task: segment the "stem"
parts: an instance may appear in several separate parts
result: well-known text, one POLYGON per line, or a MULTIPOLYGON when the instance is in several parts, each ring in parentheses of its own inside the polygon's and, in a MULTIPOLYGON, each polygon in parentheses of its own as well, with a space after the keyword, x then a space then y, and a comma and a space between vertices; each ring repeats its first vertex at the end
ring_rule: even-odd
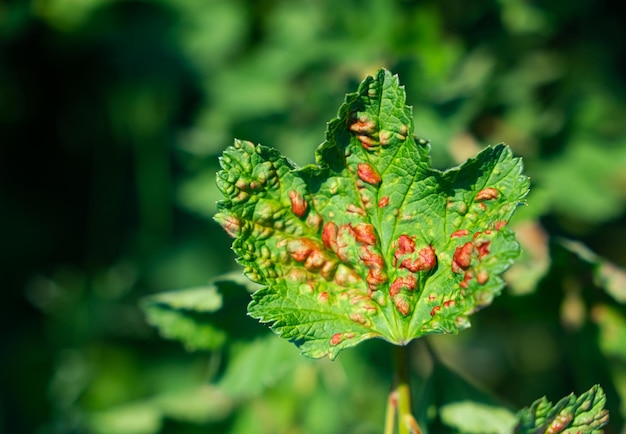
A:
POLYGON ((394 356, 396 378, 395 385, 395 389, 392 393, 397 403, 398 434, 420 434, 421 431, 412 413, 411 404, 411 399, 410 380, 408 358, 409 360, 408 346, 395 346, 394 356))
POLYGON ((389 393, 387 405, 385 417, 385 421, 384 434, 394 434, 395 425, 395 421, 397 406, 397 396, 394 382, 394 385, 389 393))

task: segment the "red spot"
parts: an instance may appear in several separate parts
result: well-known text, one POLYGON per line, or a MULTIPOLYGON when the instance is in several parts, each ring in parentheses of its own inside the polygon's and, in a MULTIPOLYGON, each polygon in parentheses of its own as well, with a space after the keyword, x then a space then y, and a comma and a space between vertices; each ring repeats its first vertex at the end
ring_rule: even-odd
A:
POLYGON ((387 276, 383 269, 383 260, 382 256, 370 250, 369 246, 363 246, 360 250, 360 258, 369 270, 366 280, 370 287, 379 285, 387 281, 387 276))
POLYGON ((329 222, 323 227, 322 234, 322 240, 325 247, 336 252, 337 248, 337 241, 338 229, 337 225, 333 222, 329 222))
POLYGON ((365 223, 360 223, 353 227, 355 234, 355 239, 359 242, 363 244, 372 245, 376 244, 377 239, 373 225, 365 223))
POLYGON ((469 234, 469 230, 465 229, 461 229, 454 232, 450 235, 450 238, 456 238, 465 236, 469 234))
POLYGON ((234 238, 238 236, 241 229, 241 223, 239 219, 233 216, 227 215, 220 222, 225 230, 230 236, 234 238))
POLYGON ((400 266, 401 268, 405 268, 412 272, 426 271, 430 270, 435 266, 437 262, 436 257, 434 250, 431 246, 427 246, 419 251, 418 256, 413 262, 410 258, 403 260, 400 266))
POLYGON ((383 271, 382 267, 372 267, 369 271, 365 281, 370 285, 370 289, 375 289, 375 287, 387 281, 387 274, 383 271))
POLYGON ((422 265, 421 270, 426 270, 426 271, 430 270, 436 266, 437 260, 434 249, 430 244, 429 246, 422 248, 419 252, 419 256, 422 265))
POLYGON ((375 306, 373 305, 367 304, 365 304, 361 306, 364 310, 372 312, 373 311, 375 312, 377 310, 375 306))
POLYGON ((353 313, 349 315, 350 320, 359 324, 367 327, 370 325, 370 321, 362 315, 358 313, 353 313))
POLYGON ((352 296, 350 299, 350 303, 352 304, 356 304, 360 302, 365 302, 371 300, 369 299, 371 298, 366 295, 360 294, 359 294, 352 296))
POLYGON ((407 316, 410 312, 410 306, 407 300, 404 298, 400 296, 395 296, 394 298, 393 296, 393 301, 394 305, 398 311, 402 316, 407 316))
POLYGON ((431 301, 435 301, 437 297, 435 294, 431 294, 428 296, 428 300, 431 301))
POLYGON ((441 306, 436 306, 431 310, 430 315, 433 316, 441 309, 441 306))
POLYGON ((374 132, 375 127, 375 123, 373 121, 369 120, 364 120, 362 121, 360 120, 350 125, 349 129, 354 132, 357 133, 366 133, 370 134, 374 132))
POLYGON ((292 212, 299 217, 303 217, 307 211, 308 205, 304 199, 299 193, 292 189, 289 193, 289 197, 291 202, 292 208, 292 212))
POLYGON ((338 227, 333 223, 329 221, 324 228, 322 234, 322 239, 325 245, 333 251, 342 262, 347 262, 349 258, 349 254, 348 249, 351 241, 356 240, 356 234, 352 226, 349 224, 342 225, 338 227))
POLYGON ((499 193, 497 189, 490 187, 482 190, 477 193, 476 198, 475 196, 476 201, 483 201, 487 200, 496 199, 499 195, 499 193))
POLYGON ((474 278, 473 272, 469 271, 469 270, 465 272, 463 280, 460 284, 461 287, 465 289, 467 288, 470 280, 474 278))
POLYGON ((372 166, 366 163, 359 163, 357 167, 357 174, 360 179, 367 183, 374 185, 380 184, 381 180, 380 176, 375 170, 372 166))
POLYGON ((335 346, 339 344, 343 341, 343 334, 341 333, 337 333, 331 336, 330 343, 332 346, 335 346))
POLYGON ((377 148, 378 144, 375 139, 366 135, 356 135, 357 139, 361 142, 362 146, 367 150, 373 150, 377 148))
POLYGON ((451 299, 449 300, 444 301, 443 306, 445 308, 447 308, 455 305, 455 300, 451 299))
POLYGON ((507 221, 503 220, 504 221, 499 221, 495 223, 494 228, 498 231, 507 224, 507 221))
POLYGON ((474 245, 478 253, 479 258, 481 259, 485 256, 489 254, 490 250, 490 245, 491 241, 487 240, 483 240, 483 241, 478 242, 474 245))
POLYGON ((370 246, 362 246, 360 250, 360 258, 363 262, 366 267, 370 268, 376 266, 382 268, 383 264, 383 260, 382 256, 370 250, 370 246))
POLYGON ((458 273, 470 267, 471 261, 471 257, 474 247, 471 242, 466 242, 463 246, 457 247, 453 256, 453 261, 451 267, 453 272, 458 273))
POLYGON ((328 302, 328 296, 329 298, 328 292, 324 291, 319 294, 318 299, 320 302, 324 303, 328 302))
POLYGON ((367 215, 366 214, 365 210, 353 204, 348 204, 346 210, 347 212, 360 215, 363 216, 367 215))
POLYGON ((413 253, 414 251, 415 246, 414 237, 411 237, 407 235, 401 235, 398 239, 398 252, 401 254, 409 253, 413 253))
POLYGON ((294 260, 298 262, 304 262, 307 258, 316 247, 315 243, 311 240, 306 238, 301 238, 288 241, 287 246, 287 250, 294 260))
POLYGON ((396 266, 399 257, 405 254, 409 254, 415 252, 415 243, 414 238, 404 234, 399 237, 397 241, 398 247, 394 254, 394 266, 396 266))
POLYGON ((378 202, 378 207, 381 208, 388 206, 390 201, 388 196, 383 196, 378 202))
POLYGON ((489 275, 488 271, 484 270, 479 270, 476 276, 476 278, 477 282, 481 285, 484 285, 489 279, 489 275))
POLYGON ((415 276, 412 274, 405 276, 401 277, 397 277, 390 286, 389 295, 393 296, 399 293, 402 289, 406 289, 410 291, 414 290, 417 282, 415 276))
POLYGON ((327 260, 323 253, 319 250, 313 249, 308 256, 304 262, 305 268, 310 271, 316 271, 323 267, 326 264, 327 260))

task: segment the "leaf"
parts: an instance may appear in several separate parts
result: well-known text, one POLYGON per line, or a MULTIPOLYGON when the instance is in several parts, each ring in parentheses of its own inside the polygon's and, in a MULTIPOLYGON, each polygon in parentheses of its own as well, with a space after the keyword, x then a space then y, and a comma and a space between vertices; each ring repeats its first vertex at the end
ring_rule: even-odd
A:
POLYGON ((615 301, 622 304, 626 303, 626 270, 612 263, 590 250, 587 246, 580 242, 564 238, 558 238, 559 244, 567 250, 573 253, 583 262, 592 266, 593 278, 597 286, 604 289, 615 301))
POLYGON ((148 323, 158 328, 160 334, 165 338, 181 341, 188 350, 211 350, 221 347, 226 339, 226 333, 213 325, 207 318, 203 318, 199 313, 214 312, 221 308, 222 302, 220 294, 212 287, 199 287, 160 294, 145 300, 142 306, 148 323))
POLYGON ((419 422, 425 434, 432 433, 447 432, 442 426, 450 428, 456 433, 509 433, 516 422, 515 414, 499 402, 490 394, 478 387, 444 364, 437 362, 432 373, 423 388, 416 407, 421 411, 419 422))
POLYGON ((608 412, 604 407, 606 400, 605 394, 600 386, 596 385, 577 398, 573 393, 562 399, 554 405, 544 397, 536 401, 529 407, 522 410, 518 413, 518 423, 515 429, 514 433, 541 433, 554 434, 558 433, 569 434, 587 434, 602 433, 601 428, 608 423, 608 412))
POLYGON ((157 406, 152 403, 146 402, 140 402, 123 405, 95 413, 91 415, 88 421, 90 432, 98 434, 112 433, 125 434, 156 434, 161 430, 162 424, 162 415, 157 406))
POLYGON ((504 144, 488 148, 460 167, 443 172, 431 168, 428 142, 413 138, 411 108, 405 105, 405 91, 388 71, 380 70, 375 77, 368 77, 355 93, 348 94, 337 118, 328 124, 326 141, 316 150, 316 164, 300 168, 271 148, 238 140, 223 153, 216 183, 227 199, 219 202, 216 219, 234 239, 233 248, 248 277, 264 286, 253 295, 248 314, 271 326, 275 332, 299 346, 303 354, 311 357, 336 356, 341 349, 353 346, 368 338, 381 337, 399 346, 428 333, 455 333, 469 326, 468 315, 489 304, 504 284, 500 276, 519 253, 519 244, 506 224, 528 191, 528 179, 522 175, 522 164, 504 144))
MULTIPOLYGON (((257 286, 236 273, 231 273, 213 279, 207 286, 166 292, 147 297, 142 301, 141 306, 145 313, 147 321, 158 329, 161 335, 166 338, 181 341, 188 350, 213 350, 219 348, 225 343, 227 336, 226 330, 230 330, 237 327, 228 327, 225 320, 229 320, 232 315, 226 315, 218 313, 223 308, 225 296, 229 299, 233 298, 232 292, 244 292, 243 289, 255 290, 257 286), (224 297, 220 291, 227 290, 224 297)), ((239 329, 243 329, 241 321, 238 321, 239 329)))
POLYGON ((255 341, 242 343, 233 346, 233 352, 230 356, 231 360, 218 384, 225 394, 234 399, 240 400, 258 396, 282 378, 302 359, 294 348, 286 342, 277 339, 267 332, 266 335, 256 339, 255 341))

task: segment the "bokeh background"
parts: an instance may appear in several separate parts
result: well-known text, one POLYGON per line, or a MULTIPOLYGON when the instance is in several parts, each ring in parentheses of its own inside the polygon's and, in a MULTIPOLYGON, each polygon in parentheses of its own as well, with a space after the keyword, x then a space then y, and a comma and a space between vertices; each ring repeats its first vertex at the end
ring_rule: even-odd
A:
POLYGON ((508 276, 510 285, 493 305, 473 318, 473 328, 455 337, 435 337, 429 342, 449 368, 437 367, 419 342, 412 351, 418 413, 431 415, 438 432, 454 432, 454 422, 434 409, 472 393, 474 383, 490 391, 490 396, 515 411, 546 394, 552 401, 600 382, 607 393, 611 419, 607 433, 626 432, 626 273, 626 37, 620 3, 610 0, 470 0, 466 1, 194 0, 6 0, 0 4, 0 252, 2 303, 0 322, 0 433, 381 433, 391 373, 387 345, 374 340, 342 353, 337 361, 309 361, 244 315, 248 295, 243 284, 221 284, 224 301, 205 334, 218 338, 188 346, 161 338, 140 309, 141 298, 161 291, 202 286, 217 276, 238 271, 227 236, 212 219, 219 196, 214 180, 220 154, 236 137, 274 146, 300 165, 308 164, 345 95, 381 66, 399 74, 412 105, 418 135, 431 140, 433 164, 440 169, 456 165, 486 145, 505 142, 523 159, 534 189, 515 221, 525 254, 508 276))

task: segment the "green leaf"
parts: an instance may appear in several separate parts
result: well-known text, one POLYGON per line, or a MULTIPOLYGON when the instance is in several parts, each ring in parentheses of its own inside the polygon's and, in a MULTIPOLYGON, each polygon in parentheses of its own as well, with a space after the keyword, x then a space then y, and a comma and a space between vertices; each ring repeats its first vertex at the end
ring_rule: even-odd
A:
POLYGON ((200 313, 214 312, 220 309, 222 305, 221 295, 213 287, 199 287, 160 294, 146 299, 142 305, 147 321, 158 329, 162 337, 181 341, 188 350, 211 350, 221 347, 226 339, 226 333, 213 325, 209 318, 203 317, 200 313))
POLYGON ((156 434, 162 429, 162 415, 157 406, 149 402, 140 402, 123 405, 96 413, 91 415, 88 421, 90 432, 98 434, 114 433, 123 434, 156 434))
POLYGON ((515 429, 514 433, 543 433, 554 434, 558 433, 569 434, 593 434, 602 432, 601 428, 608 423, 608 412, 604 407, 606 400, 605 394, 600 386, 596 385, 577 398, 573 393, 559 401, 554 405, 544 397, 536 401, 529 407, 522 410, 518 413, 518 423, 515 429))
POLYGON ((466 433, 510 433, 516 422, 515 414, 501 403, 492 395, 469 381, 457 372, 441 362, 437 361, 432 372, 422 388, 415 407, 420 411, 417 415, 419 424, 424 434, 445 432, 466 433))
MULTIPOLYGON (((166 292, 153 295, 142 300, 141 306, 145 313, 148 323, 156 327, 164 338, 181 341, 188 350, 213 350, 219 348, 225 343, 227 336, 226 330, 233 329, 228 327, 224 318, 231 315, 217 314, 222 309, 224 302, 224 297, 220 291, 225 289, 227 298, 232 299, 236 292, 241 292, 245 289, 252 291, 258 289, 258 286, 244 278, 238 273, 231 273, 213 279, 207 286, 166 292)), ((239 320, 239 329, 244 328, 239 320)))
POLYGON ((500 403, 491 395, 466 379, 456 372, 442 364, 438 362, 432 375, 439 387, 437 407, 442 423, 463 433, 510 433, 512 428, 515 424, 515 414, 500 403))
POLYGON ((500 277, 520 251, 513 232, 505 225, 527 193, 528 179, 522 173, 522 164, 504 144, 488 148, 460 167, 443 172, 431 168, 428 142, 414 137, 411 111, 397 77, 382 69, 373 77, 368 77, 354 93, 348 94, 337 118, 328 124, 326 140, 316 151, 316 164, 300 168, 271 148, 238 140, 224 152, 216 183, 227 199, 219 202, 216 219, 234 239, 233 248, 248 278, 263 285, 249 306, 250 315, 268 324, 281 336, 296 343, 307 357, 335 357, 339 351, 369 338, 380 337, 400 346, 415 338, 432 333, 454 333, 469 326, 468 315, 489 304, 504 284, 500 277))
POLYGON ((258 396, 282 378, 302 359, 293 347, 284 341, 277 339, 272 334, 267 334, 253 341, 240 343, 232 346, 231 360, 218 384, 222 391, 231 398, 240 400, 258 396))

